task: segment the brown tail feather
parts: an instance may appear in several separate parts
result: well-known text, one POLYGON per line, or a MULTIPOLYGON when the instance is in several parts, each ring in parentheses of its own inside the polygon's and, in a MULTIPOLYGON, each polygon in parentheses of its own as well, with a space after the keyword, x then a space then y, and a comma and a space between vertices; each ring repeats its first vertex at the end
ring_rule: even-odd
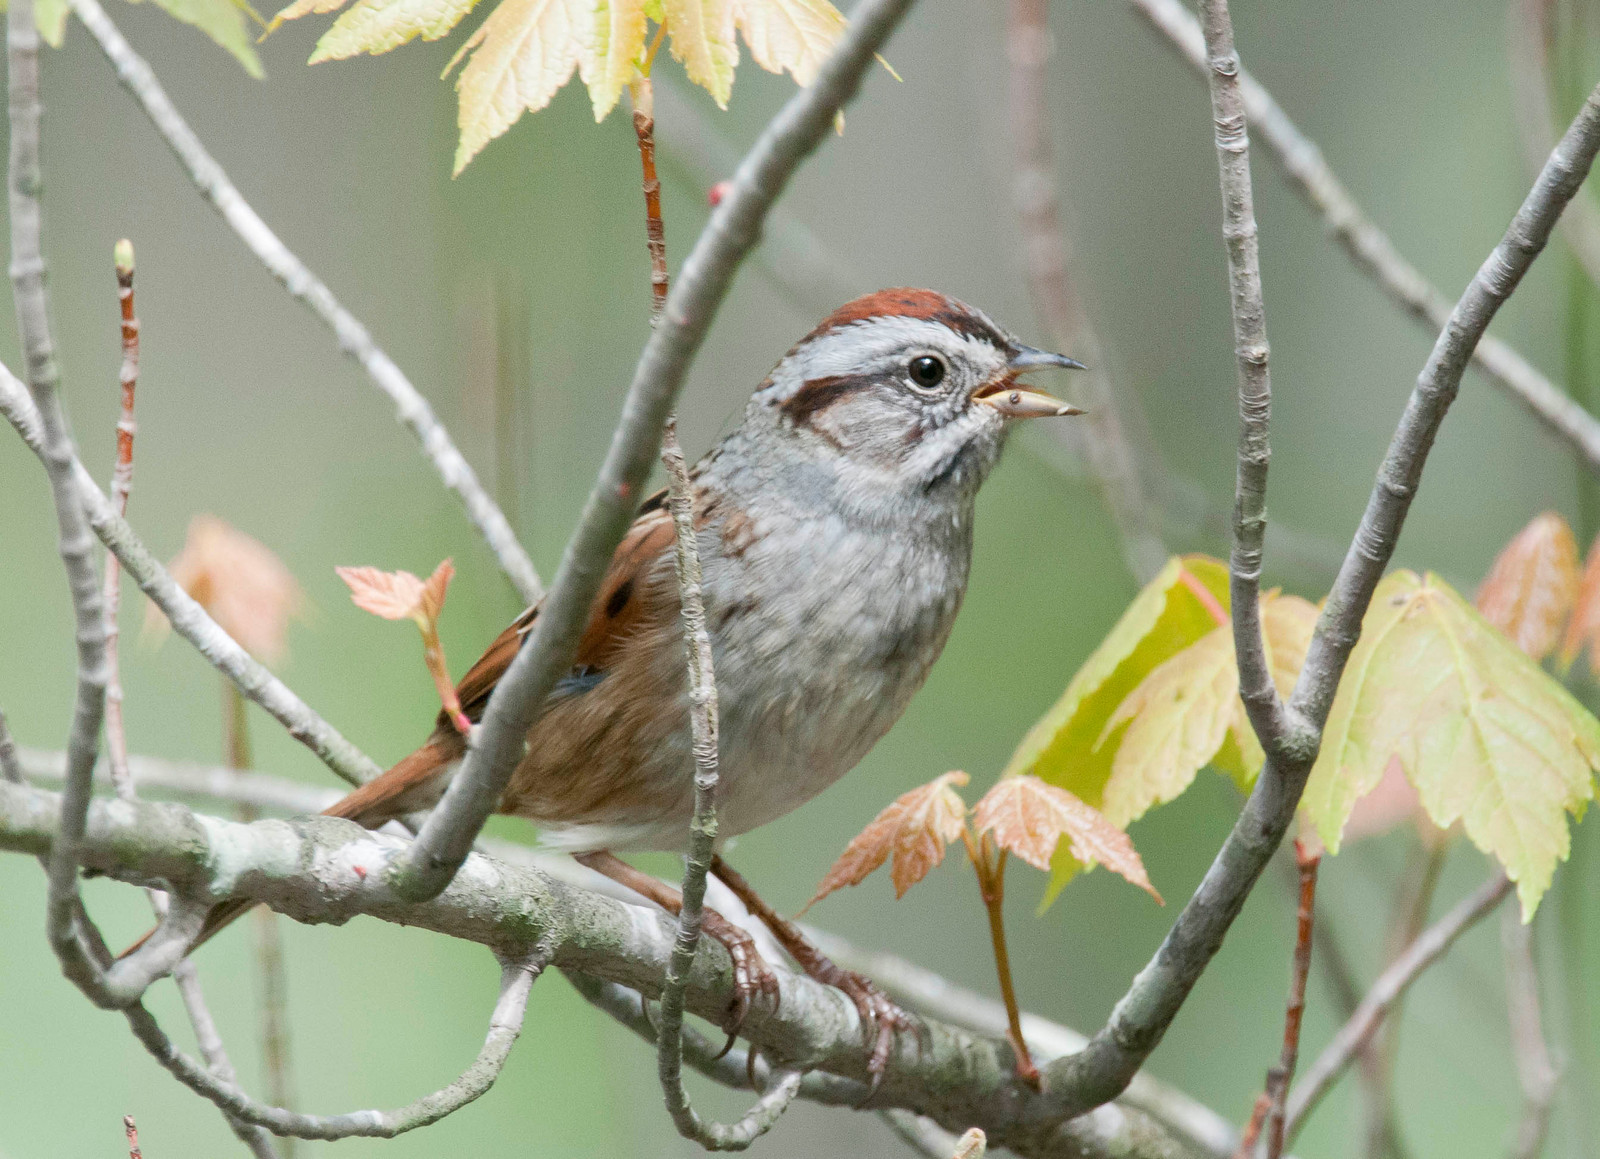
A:
MULTIPOLYGON (((383 773, 324 810, 323 815, 349 819, 374 830, 396 817, 434 805, 442 794, 446 781, 440 774, 464 753, 464 740, 453 731, 441 730, 426 744, 383 773)), ((200 932, 189 947, 189 954, 257 904, 248 899, 234 899, 219 903, 210 910, 200 932)), ((133 953, 151 936, 151 930, 121 953, 119 959, 133 953)))

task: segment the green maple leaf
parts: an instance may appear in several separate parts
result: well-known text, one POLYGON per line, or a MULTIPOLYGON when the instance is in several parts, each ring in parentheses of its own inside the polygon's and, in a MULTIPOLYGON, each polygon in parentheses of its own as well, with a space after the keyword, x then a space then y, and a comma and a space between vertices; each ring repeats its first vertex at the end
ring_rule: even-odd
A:
MULTIPOLYGON (((1113 629, 1074 675, 1060 699, 1023 738, 1001 776, 1032 775, 1063 788, 1093 807, 1100 807, 1112 769, 1114 747, 1096 745, 1115 709, 1153 669, 1212 630, 1227 610, 1228 572, 1223 562, 1199 555, 1173 558, 1138 594, 1113 629)), ((1057 849, 1052 865, 1052 878, 1042 905, 1046 907, 1082 867, 1066 849, 1057 849)))
POLYGON ((1354 802, 1377 784, 1390 760, 1398 761, 1432 821, 1444 829, 1458 822, 1476 846, 1498 859, 1517 886, 1525 920, 1530 917, 1571 845, 1566 813, 1580 814, 1594 793, 1593 774, 1600 765, 1600 723, 1563 688, 1438 577, 1401 570, 1384 579, 1376 591, 1325 727, 1321 751, 1301 803, 1328 849, 1336 853, 1354 802))
MULTIPOLYGON (((1239 696, 1239 679, 1231 624, 1222 624, 1153 669, 1119 705, 1106 724, 1096 746, 1105 746, 1125 724, 1114 757, 1101 808, 1113 823, 1124 827, 1154 806, 1172 800, 1189 786, 1200 769, 1211 763, 1230 775, 1242 789, 1249 789, 1265 760, 1239 696)), ((1280 696, 1289 694, 1298 675, 1317 619, 1317 608, 1301 598, 1273 593, 1263 596, 1261 622, 1268 659, 1280 696)))

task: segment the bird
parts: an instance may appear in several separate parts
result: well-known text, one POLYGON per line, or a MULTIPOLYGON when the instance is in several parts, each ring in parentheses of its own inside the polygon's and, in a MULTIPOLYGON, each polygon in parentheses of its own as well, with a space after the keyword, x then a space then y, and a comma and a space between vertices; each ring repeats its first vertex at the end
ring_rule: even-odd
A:
MULTIPOLYGON (((742 419, 691 471, 695 527, 720 719, 719 849, 711 868, 810 976, 847 992, 861 1016, 874 1084, 882 1076, 895 1035, 912 1021, 866 978, 834 965, 721 858, 720 842, 768 823, 809 801, 851 770, 902 714, 944 648, 969 583, 976 496, 1016 421, 1083 413, 1019 380, 1029 370, 1084 367, 1073 359, 1025 345, 977 309, 933 290, 894 287, 859 297, 838 308, 788 351, 751 396, 742 419)), ((675 532, 663 490, 644 502, 607 568, 571 669, 548 695, 497 810, 535 823, 540 839, 676 914, 681 903, 676 889, 619 859, 617 852, 687 849, 694 792, 688 691, 674 558, 675 532)), ((436 804, 466 752, 467 740, 443 712, 424 745, 325 811, 372 828, 436 804)), ((707 909, 703 931, 727 947, 735 965, 735 992, 726 1027, 732 1036, 758 994, 776 995, 776 981, 745 929, 707 909)), ((535 604, 503 631, 459 682, 461 711, 476 722, 540 613, 535 604)), ((235 900, 213 908, 195 947, 250 906, 235 900)))

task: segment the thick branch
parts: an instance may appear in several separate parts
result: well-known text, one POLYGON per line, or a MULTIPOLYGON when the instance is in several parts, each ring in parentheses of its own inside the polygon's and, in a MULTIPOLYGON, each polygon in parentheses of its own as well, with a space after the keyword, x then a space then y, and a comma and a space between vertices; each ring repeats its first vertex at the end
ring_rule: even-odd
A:
MULTIPOLYGON (((478 942, 513 960, 543 947, 553 964, 657 996, 672 944, 673 926, 664 916, 551 879, 541 873, 474 854, 443 893, 424 904, 410 903, 391 890, 385 869, 405 853, 407 841, 326 816, 244 824, 195 814, 177 805, 95 801, 82 848, 83 865, 132 884, 160 886, 207 904, 236 896, 261 901, 300 921, 342 923, 358 912, 478 942)), ((871 1104, 875 1108, 899 1107, 927 1116, 953 1132, 980 1125, 994 1142, 1030 1159, 1076 1156, 1193 1156, 1199 1153, 1132 1108, 1106 1107, 1069 1122, 1046 1100, 1015 1080, 1008 1046, 929 1020, 920 1035, 899 1035, 891 1065, 871 1104)), ((856 1007, 841 992, 775 967, 782 996, 771 1017, 747 1024, 745 1034, 765 1058, 851 1080, 848 1091, 859 1096, 869 1079, 856 1007)), ((59 819, 59 797, 37 789, 0 783, 0 848, 35 854, 48 853, 59 819)), ((687 980, 686 1006, 699 1016, 719 1021, 732 995, 732 966, 723 947, 703 938, 687 980)), ((248 1119, 247 1108, 231 1100, 223 1105, 248 1119)))
MULTIPOLYGON (((1576 192, 1600 148, 1600 92, 1597 88, 1562 139, 1502 239, 1464 292, 1417 382, 1383 462, 1367 508, 1323 612, 1288 708, 1320 731, 1376 585, 1390 559, 1440 423, 1456 395, 1465 366, 1491 320, 1546 243, 1563 207, 1576 192)), ((1155 1047, 1210 960, 1289 827, 1317 752, 1315 743, 1291 746, 1282 759, 1271 753, 1231 833, 1150 963, 1138 974, 1102 1029, 1081 1053, 1050 1065, 1046 1088, 1061 1108, 1074 1112, 1116 1096, 1155 1047)))
POLYGON ((524 600, 535 604, 543 593, 539 577, 502 511, 485 490, 430 405, 354 316, 266 224, 244 198, 174 106, 147 63, 131 47, 96 0, 71 0, 73 9, 111 63, 120 82, 127 88, 180 161, 199 191, 275 279, 332 330, 341 350, 355 360, 379 389, 396 405, 398 420, 412 432, 447 488, 457 495, 471 520, 524 600))
MULTIPOLYGON (((1436 333, 1450 319, 1451 302, 1396 250, 1388 237, 1371 221, 1330 168, 1318 147, 1288 117, 1269 92, 1245 71, 1239 74, 1245 110, 1256 132, 1282 164, 1291 185, 1322 218, 1325 228, 1361 271, 1369 276, 1406 312, 1436 333)), ((1486 334, 1471 351, 1474 363, 1497 386, 1510 395, 1579 455, 1591 471, 1600 472, 1600 422, 1554 385, 1511 346, 1486 334)), ((1161 32, 1196 71, 1204 75, 1208 66, 1200 24, 1179 0, 1130 0, 1136 10, 1161 32)))
POLYGON ((1356 1010, 1306 1072, 1290 1097, 1284 1135, 1291 1141, 1311 1111, 1341 1073, 1365 1046, 1388 1012, 1423 971, 1444 955, 1461 934, 1494 909, 1512 889, 1512 882, 1498 874, 1424 932, 1379 976, 1356 1010))
POLYGON ((661 430, 686 374, 739 265, 757 241, 764 216, 802 162, 827 134, 836 114, 854 94, 867 67, 909 7, 912 0, 863 0, 843 38, 812 84, 794 95, 758 138, 689 255, 637 365, 612 443, 548 597, 527 641, 497 686, 463 765, 399 871, 396 887, 417 900, 438 894, 467 855, 474 838, 498 802, 521 755, 524 738, 551 688, 569 669, 604 570, 627 527, 658 448, 661 430))
MULTIPOLYGON (((85 512, 91 528, 151 600, 165 613, 174 630, 240 689, 241 693, 281 723, 291 736, 312 750, 335 774, 358 786, 383 771, 230 637, 175 581, 120 515, 76 457, 70 460, 76 500, 85 512)), ((25 388, 6 368, 0 365, 0 409, 28 445, 42 458, 46 455, 44 425, 25 388)))

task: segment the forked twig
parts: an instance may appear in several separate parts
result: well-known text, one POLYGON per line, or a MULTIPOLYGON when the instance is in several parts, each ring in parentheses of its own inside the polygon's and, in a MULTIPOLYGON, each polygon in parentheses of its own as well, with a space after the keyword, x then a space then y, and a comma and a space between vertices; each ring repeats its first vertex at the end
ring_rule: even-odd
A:
POLYGON ((1512 1050, 1524 1102, 1510 1153, 1511 1159, 1536 1159, 1542 1153, 1561 1077, 1549 1049, 1544 1030, 1538 968, 1533 956, 1533 925, 1522 921, 1516 909, 1507 908, 1502 915, 1502 935, 1512 1050))

